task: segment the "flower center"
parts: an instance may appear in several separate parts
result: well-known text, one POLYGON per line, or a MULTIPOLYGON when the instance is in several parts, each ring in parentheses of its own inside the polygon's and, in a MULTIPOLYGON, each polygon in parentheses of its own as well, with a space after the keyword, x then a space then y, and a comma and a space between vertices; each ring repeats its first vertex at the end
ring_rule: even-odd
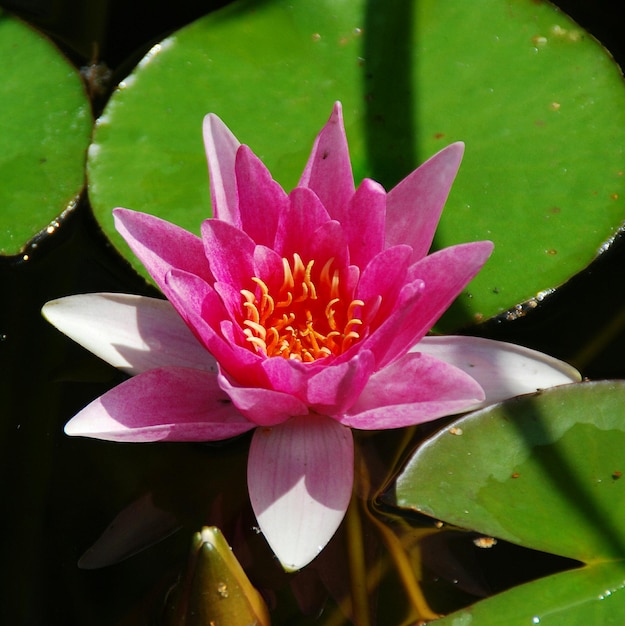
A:
POLYGON ((270 357, 277 356, 308 362, 321 358, 342 353, 361 337, 360 328, 364 322, 357 315, 362 315, 363 301, 345 297, 341 288, 339 271, 332 268, 334 258, 329 259, 318 273, 312 260, 305 264, 296 252, 291 263, 283 257, 283 281, 277 292, 271 293, 266 283, 256 276, 251 279, 257 286, 254 292, 245 289, 241 290, 245 318, 243 322, 245 338, 255 351, 270 357))

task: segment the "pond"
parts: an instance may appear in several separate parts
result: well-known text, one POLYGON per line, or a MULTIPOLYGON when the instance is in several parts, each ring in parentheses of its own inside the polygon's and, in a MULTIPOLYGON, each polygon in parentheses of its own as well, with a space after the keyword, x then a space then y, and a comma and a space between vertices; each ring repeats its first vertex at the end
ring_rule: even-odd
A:
MULTIPOLYGON (((491 12, 502 41, 527 43, 528 59, 515 62, 503 42, 476 43, 476 54, 463 59, 459 43, 471 40, 461 3, 447 0, 436 14, 429 3, 348 2, 335 9, 277 2, 135 3, 130 7, 102 0, 89 7, 70 1, 47 7, 11 0, 1 2, 0 23, 20 17, 48 36, 66 58, 72 82, 80 71, 86 86, 80 111, 84 146, 78 149, 78 172, 53 209, 46 206, 42 169, 18 179, 8 159, 0 162, 4 186, 16 202, 5 201, 0 279, 4 295, 0 316, 3 411, 3 623, 87 625, 138 624, 219 624, 210 612, 194 618, 177 593, 191 589, 191 604, 201 602, 203 583, 188 582, 197 557, 216 579, 214 604, 234 598, 218 557, 190 551, 194 535, 207 525, 220 528, 276 624, 421 624, 493 596, 499 604, 462 613, 463 623, 496 624, 501 615, 539 618, 555 611, 555 623, 576 623, 564 609, 574 588, 582 595, 620 598, 616 581, 623 579, 622 530, 613 528, 623 501, 619 444, 625 428, 621 415, 625 316, 623 216, 621 119, 625 114, 625 92, 614 64, 582 29, 601 40, 622 63, 622 9, 607 4, 556 3, 581 25, 573 28, 560 13, 539 14, 559 49, 545 62, 563 106, 546 86, 531 88, 530 54, 553 54, 524 20, 540 3, 484 0, 472 20, 491 12), (314 138, 337 99, 342 101, 356 183, 371 175, 388 189, 434 153, 460 138, 466 142, 465 157, 434 242, 436 249, 491 238, 496 246, 492 259, 434 328, 436 332, 511 342, 568 362, 594 383, 577 384, 458 418, 451 413, 407 428, 354 430, 356 487, 345 518, 319 556, 297 573, 287 573, 264 537, 248 495, 248 453, 256 435, 251 431, 223 441, 130 443, 66 436, 63 426, 86 405, 129 378, 58 331, 40 313, 45 302, 73 294, 109 292, 164 297, 115 232, 110 212, 117 204, 152 213, 197 232, 211 205, 201 134, 202 115, 215 111, 258 154, 287 190, 296 185, 314 138), (558 572, 571 576, 533 590, 524 583, 558 572), (552 121, 571 103, 579 106, 572 121, 552 121), (22 220, 29 235, 11 243, 13 224, 22 220), (579 37, 584 40, 582 70, 572 64, 579 37), (460 67, 446 82, 435 67, 460 67), (16 200, 19 187, 34 191, 26 202, 16 200), (567 133, 553 153, 546 154, 559 133, 567 133), (593 106, 593 121, 579 111, 593 106), (582 538, 571 548, 564 537, 582 538), (197 69, 215 66, 206 78, 197 69), (537 99, 545 112, 536 118, 537 99)), ((579 619, 598 614, 622 621, 625 609, 616 599, 599 610, 589 599, 579 619)), ((19 72, 26 86, 39 84, 27 62, 19 72)), ((239 608, 228 625, 249 623, 239 608)), ((9 138, 11 119, 3 120, 0 133, 9 138)), ((54 100, 38 93, 44 111, 54 100)), ((1 92, 8 102, 14 87, 1 92)))

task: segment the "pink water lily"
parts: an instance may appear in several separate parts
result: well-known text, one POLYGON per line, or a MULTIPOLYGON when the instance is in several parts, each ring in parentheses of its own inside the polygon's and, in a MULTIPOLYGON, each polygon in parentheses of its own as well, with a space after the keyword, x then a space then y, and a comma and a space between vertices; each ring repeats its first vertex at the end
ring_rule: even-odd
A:
POLYGON ((114 210, 117 228, 167 297, 167 301, 122 294, 77 295, 48 303, 43 313, 58 328, 110 363, 133 376, 88 405, 66 425, 66 433, 116 441, 212 441, 232 437, 255 428, 248 458, 248 490, 259 526, 284 568, 295 571, 310 562, 333 536, 349 504, 353 480, 353 428, 366 430, 404 427, 472 409, 486 402, 577 379, 577 373, 560 362, 524 349, 485 340, 458 337, 424 338, 435 322, 483 265, 493 249, 487 240, 453 246, 428 255, 438 220, 463 155, 463 145, 456 142, 434 156, 387 193, 373 180, 365 180, 355 189, 340 107, 338 103, 317 138, 298 186, 287 195, 258 158, 212 114, 205 117, 204 130, 214 216, 202 223, 201 238, 156 217, 123 209, 114 210))

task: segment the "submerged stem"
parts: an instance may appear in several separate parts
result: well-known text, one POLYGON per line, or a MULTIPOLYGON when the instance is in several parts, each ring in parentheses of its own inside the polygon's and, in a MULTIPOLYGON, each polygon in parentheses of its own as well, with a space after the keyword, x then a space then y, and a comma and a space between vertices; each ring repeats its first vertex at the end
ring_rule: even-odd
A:
MULTIPOLYGON (((358 453, 355 460, 355 487, 345 518, 346 544, 350 582, 350 597, 343 598, 335 609, 327 614, 322 626, 343 626, 349 622, 357 626, 371 626, 369 599, 382 580, 393 566, 406 595, 410 608, 410 616, 407 623, 414 624, 424 624, 441 616, 431 609, 424 596, 419 583, 421 572, 421 563, 420 558, 414 564, 407 554, 422 537, 438 531, 434 529, 410 529, 410 532, 399 535, 379 517, 375 507, 374 496, 367 465, 358 453), (363 526, 363 521, 370 522, 379 533, 386 551, 371 564, 366 562, 363 526), (351 622, 346 616, 351 615, 351 622)), ((410 440, 414 433, 413 429, 407 429, 397 453, 395 461, 401 456, 405 446, 410 440)))
MULTIPOLYGON (((419 620, 425 622, 441 617, 431 609, 424 596, 419 581, 422 573, 420 557, 416 571, 407 554, 408 545, 393 530, 376 515, 375 506, 375 498, 372 491, 365 463, 358 456, 360 468, 356 475, 368 487, 365 493, 369 493, 369 499, 364 508, 366 515, 379 532, 392 560, 411 606, 419 620)), ((408 444, 413 437, 416 429, 413 427, 406 430, 394 456, 392 467, 396 467, 408 444)), ((427 530, 424 534, 430 534, 432 530, 427 530)))
POLYGON ((367 577, 364 550, 362 527, 357 497, 353 494, 346 516, 347 532, 347 545, 349 565, 353 623, 357 626, 370 626, 367 577))
POLYGON ((609 345, 614 341, 615 337, 622 333, 625 326, 625 307, 621 307, 617 311, 606 324, 604 324, 600 331, 594 334, 589 341, 587 341, 579 351, 571 357, 570 362, 575 364, 578 369, 582 370, 594 359, 609 345))
MULTIPOLYGON (((396 569, 409 601, 420 620, 427 621, 437 619, 440 615, 432 611, 424 596, 418 581, 417 577, 421 572, 419 567, 419 571, 415 571, 406 553, 404 545, 397 535, 385 524, 369 513, 369 517, 376 526, 389 553, 395 565, 396 569)), ((430 534, 430 531, 425 534, 430 534)))

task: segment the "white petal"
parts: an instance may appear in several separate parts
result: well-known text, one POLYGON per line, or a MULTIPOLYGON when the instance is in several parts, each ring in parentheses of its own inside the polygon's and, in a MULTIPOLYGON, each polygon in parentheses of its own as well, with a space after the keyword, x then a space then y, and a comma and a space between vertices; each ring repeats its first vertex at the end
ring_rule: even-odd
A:
POLYGON ((248 461, 248 487, 251 501, 260 529, 285 570, 294 571, 304 567, 318 555, 334 534, 343 518, 351 497, 353 482, 353 439, 350 430, 330 418, 320 415, 294 417, 281 425, 269 428, 261 427, 256 429, 251 444, 248 461))
POLYGON ((581 376, 576 369, 564 362, 537 351, 513 344, 481 338, 464 336, 433 336, 424 338, 410 351, 423 352, 454 365, 467 373, 479 383, 485 391, 486 399, 480 406, 485 406, 519 395, 535 392, 541 389, 581 381, 581 376))
POLYGON ((168 301, 135 295, 106 293, 95 293, 70 296, 48 302, 42 309, 43 316, 60 330, 82 346, 110 364, 133 375, 158 367, 173 366, 189 367, 213 372, 217 371, 215 360, 197 340, 168 301))

